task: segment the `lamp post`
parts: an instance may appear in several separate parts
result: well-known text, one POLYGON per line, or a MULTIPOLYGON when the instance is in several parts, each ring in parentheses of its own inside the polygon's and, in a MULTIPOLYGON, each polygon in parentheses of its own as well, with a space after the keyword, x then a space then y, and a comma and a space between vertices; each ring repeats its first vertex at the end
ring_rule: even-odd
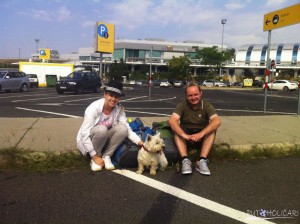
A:
POLYGON ((39 39, 35 39, 36 45, 36 53, 38 53, 38 47, 39 39))
MULTIPOLYGON (((222 31, 222 38, 221 51, 223 55, 223 44, 224 30, 224 25, 226 24, 227 20, 228 19, 222 19, 221 22, 222 26, 223 24, 222 31)), ((219 74, 221 77, 221 64, 220 66, 220 70, 219 74)))

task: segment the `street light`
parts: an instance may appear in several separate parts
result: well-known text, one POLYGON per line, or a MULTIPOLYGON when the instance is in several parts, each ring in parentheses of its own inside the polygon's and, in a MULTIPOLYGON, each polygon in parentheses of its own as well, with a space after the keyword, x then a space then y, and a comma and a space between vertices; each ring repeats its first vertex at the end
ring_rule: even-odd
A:
MULTIPOLYGON (((221 51, 223 55, 223 43, 224 29, 224 25, 226 24, 227 20, 228 19, 222 19, 221 22, 222 26, 223 24, 222 33, 222 38, 221 51)), ((219 75, 221 76, 221 65, 220 67, 220 71, 219 75)))
POLYGON ((38 47, 39 39, 35 39, 36 45, 36 53, 38 53, 38 47))

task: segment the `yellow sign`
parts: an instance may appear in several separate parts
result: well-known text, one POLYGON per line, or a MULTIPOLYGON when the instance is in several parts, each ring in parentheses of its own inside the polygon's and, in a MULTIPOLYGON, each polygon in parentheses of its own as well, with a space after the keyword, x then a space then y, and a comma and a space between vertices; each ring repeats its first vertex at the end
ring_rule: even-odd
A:
POLYGON ((266 31, 275 29, 286 26, 291 25, 298 23, 300 23, 300 3, 295 5, 279 10, 264 15, 264 21, 263 30, 266 31))
POLYGON ((112 53, 114 52, 114 32, 115 32, 114 28, 114 24, 106 24, 102 22, 96 22, 95 31, 95 44, 94 48, 95 52, 112 53))
POLYGON ((50 49, 46 48, 47 49, 39 49, 39 57, 40 59, 44 59, 49 60, 51 55, 50 53, 50 49))

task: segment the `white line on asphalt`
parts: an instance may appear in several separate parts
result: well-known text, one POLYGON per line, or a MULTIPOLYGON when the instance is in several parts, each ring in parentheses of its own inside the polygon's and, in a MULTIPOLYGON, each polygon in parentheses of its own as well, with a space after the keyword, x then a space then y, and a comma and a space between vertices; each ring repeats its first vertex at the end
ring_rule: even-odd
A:
MULTIPOLYGON (((239 110, 223 109, 215 109, 218 111, 228 111, 239 112, 254 113, 252 112, 257 113, 263 113, 263 111, 246 110, 239 110)), ((279 112, 272 111, 268 111, 265 113, 278 114, 283 114, 290 115, 294 115, 297 113, 293 113, 279 112)))
POLYGON ((58 113, 46 111, 38 110, 31 109, 19 107, 16 107, 16 109, 31 111, 36 112, 43 113, 52 114, 56 115, 69 117, 74 118, 83 118, 79 116, 67 115, 69 114, 58 113))
POLYGON ((63 101, 66 102, 73 102, 80 101, 84 101, 92 99, 97 99, 102 98, 98 96, 96 97, 89 98, 79 99, 73 100, 63 101))
MULTIPOLYGON (((163 101, 175 99, 178 97, 171 97, 171 98, 157 99, 150 100, 152 99, 148 100, 150 99, 146 100, 140 101, 133 101, 133 103, 140 102, 150 102, 155 101, 155 102, 159 101, 163 101)), ((129 103, 131 101, 125 101, 129 103)), ((120 101, 120 102, 124 102, 125 100, 124 101, 120 101)))
POLYGON ((31 99, 17 100, 12 101, 12 102, 16 102, 29 101, 37 101, 43 99, 58 98, 67 97, 69 96, 58 96, 54 97, 50 97, 40 98, 31 99))
POLYGON ((170 114, 165 114, 157 113, 145 112, 137 111, 127 110, 125 109, 126 112, 132 112, 144 114, 160 115, 163 116, 170 116, 170 114))
POLYGON ((182 199, 199 206, 212 211, 228 217, 239 221, 245 223, 254 224, 273 223, 258 217, 253 216, 247 213, 239 211, 229 207, 207 199, 172 186, 155 180, 151 178, 136 173, 128 170, 113 170, 113 172, 122 175, 139 182, 159 190, 166 193, 182 199))
MULTIPOLYGON (((142 97, 138 97, 127 99, 122 100, 119 102, 125 102, 130 101, 141 98, 145 98, 148 96, 140 96, 142 97)), ((136 101, 135 100, 135 102, 136 102, 136 101)))

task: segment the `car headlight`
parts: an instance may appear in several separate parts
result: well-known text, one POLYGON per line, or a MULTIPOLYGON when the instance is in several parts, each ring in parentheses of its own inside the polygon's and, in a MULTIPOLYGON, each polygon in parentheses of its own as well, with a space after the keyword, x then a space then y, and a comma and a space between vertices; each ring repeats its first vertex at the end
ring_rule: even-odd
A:
POLYGON ((76 85, 76 82, 68 82, 69 85, 76 85))

